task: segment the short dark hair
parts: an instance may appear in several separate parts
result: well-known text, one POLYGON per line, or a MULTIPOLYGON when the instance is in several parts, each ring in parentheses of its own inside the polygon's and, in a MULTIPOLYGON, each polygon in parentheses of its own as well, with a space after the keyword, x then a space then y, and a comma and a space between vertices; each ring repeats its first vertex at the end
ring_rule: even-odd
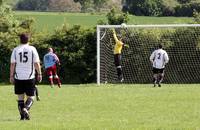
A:
POLYGON ((29 39, 29 34, 25 33, 21 33, 23 34, 20 34, 20 41, 23 45, 24 44, 28 43, 29 39))
POLYGON ((159 49, 163 48, 162 44, 160 44, 159 43, 158 48, 161 48, 159 49))

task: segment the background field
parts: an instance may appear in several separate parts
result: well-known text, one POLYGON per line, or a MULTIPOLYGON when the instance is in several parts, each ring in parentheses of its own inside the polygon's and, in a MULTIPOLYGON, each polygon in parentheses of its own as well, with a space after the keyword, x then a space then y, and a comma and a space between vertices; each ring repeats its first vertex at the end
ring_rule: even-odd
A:
POLYGON ((40 85, 39 87, 41 98, 40 102, 35 101, 31 111, 31 121, 18 121, 18 115, 16 98, 13 93, 13 87, 10 85, 1 85, 0 89, 1 93, 0 98, 1 107, 0 112, 0 129, 3 130, 64 130, 72 129, 91 130, 122 130, 135 129, 142 130, 146 129, 151 130, 195 130, 200 129, 200 94, 200 86, 197 84, 190 85, 185 84, 173 85, 164 85, 160 88, 153 88, 152 85, 147 84, 139 85, 135 84, 125 85, 106 85, 98 86, 95 84, 90 84, 86 85, 64 85, 61 89, 55 88, 51 88, 45 85, 40 85))
MULTIPOLYGON (((16 11, 15 14, 16 17, 21 18, 33 17, 36 21, 34 25, 36 29, 36 30, 40 31, 43 30, 48 31, 52 31, 56 29, 57 27, 61 27, 62 24, 65 23, 70 26, 75 25, 81 25, 88 28, 96 26, 99 20, 105 20, 106 22, 106 14, 99 14, 79 13, 65 13, 45 12, 20 12, 16 11)), ((193 19, 188 17, 154 17, 136 16, 130 15, 129 17, 130 19, 128 24, 169 24, 188 23, 192 23, 193 19)))

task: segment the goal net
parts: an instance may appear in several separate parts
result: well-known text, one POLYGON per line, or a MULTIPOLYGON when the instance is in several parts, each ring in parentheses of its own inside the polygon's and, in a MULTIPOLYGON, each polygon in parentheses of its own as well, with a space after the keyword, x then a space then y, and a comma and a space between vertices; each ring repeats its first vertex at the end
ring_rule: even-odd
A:
POLYGON ((113 52, 115 43, 113 36, 112 30, 114 28, 118 37, 122 37, 124 43, 129 45, 129 48, 123 46, 122 53, 122 57, 121 61, 123 77, 124 77, 124 83, 152 83, 152 66, 150 62, 149 58, 151 54, 156 48, 158 44, 162 44, 165 51, 166 50, 169 56, 169 62, 165 68, 165 72, 164 83, 200 83, 200 25, 196 24, 180 24, 176 25, 127 25, 125 28, 120 25, 98 25, 97 28, 97 84, 106 83, 117 83, 118 79, 117 72, 114 62, 114 56, 113 52))

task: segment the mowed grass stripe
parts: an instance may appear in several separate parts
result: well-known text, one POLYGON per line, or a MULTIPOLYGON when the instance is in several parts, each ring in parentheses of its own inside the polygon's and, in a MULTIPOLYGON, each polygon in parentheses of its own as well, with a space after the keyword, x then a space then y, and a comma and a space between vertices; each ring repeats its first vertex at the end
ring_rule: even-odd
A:
POLYGON ((86 130, 91 129, 99 130, 106 129, 110 130, 133 129, 148 129, 152 130, 159 129, 199 129, 200 127, 200 85, 196 84, 191 85, 187 84, 169 85, 165 84, 160 88, 153 88, 152 85, 146 84, 114 85, 106 85, 98 86, 94 84, 90 84, 86 85, 64 85, 61 89, 57 88, 51 88, 45 85, 40 85, 39 88, 42 100, 39 102, 35 101, 31 111, 31 120, 29 121, 22 122, 18 120, 18 115, 16 98, 13 93, 13 87, 9 85, 2 85, 0 88, 0 101, 1 105, 0 112, 1 117, 0 120, 0 130, 24 130, 28 129, 33 130, 45 130, 82 129, 86 130))
MULTIPOLYGON (((92 28, 96 26, 99 20, 105 20, 106 22, 106 14, 100 14, 80 13, 70 13, 42 12, 27 12, 17 11, 16 10, 15 15, 18 18, 22 18, 33 17, 36 21, 35 25, 34 25, 37 31, 41 31, 42 30, 47 31, 51 31, 51 32, 57 28, 62 26, 63 23, 66 23, 69 27, 75 25, 80 25, 86 28, 92 28)), ((193 21, 193 19, 188 17, 155 17, 137 16, 129 15, 129 19, 130 19, 128 24, 175 24, 188 23, 192 23, 193 21)))

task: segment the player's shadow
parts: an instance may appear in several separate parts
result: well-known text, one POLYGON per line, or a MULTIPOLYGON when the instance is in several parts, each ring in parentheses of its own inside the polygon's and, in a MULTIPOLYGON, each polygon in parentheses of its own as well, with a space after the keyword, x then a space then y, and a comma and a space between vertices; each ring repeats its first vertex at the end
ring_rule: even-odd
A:
POLYGON ((5 119, 1 119, 0 122, 10 122, 17 121, 17 119, 13 118, 3 118, 5 119))

